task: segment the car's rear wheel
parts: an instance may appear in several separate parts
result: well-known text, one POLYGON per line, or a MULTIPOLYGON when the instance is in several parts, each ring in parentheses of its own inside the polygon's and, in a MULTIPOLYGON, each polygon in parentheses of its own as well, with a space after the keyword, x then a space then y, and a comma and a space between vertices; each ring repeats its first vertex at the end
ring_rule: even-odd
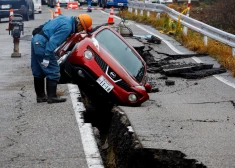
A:
POLYGON ((29 11, 27 10, 25 15, 24 16, 24 21, 29 21, 29 11))
POLYGON ((43 13, 41 12, 43 11, 39 11, 39 14, 43 13))
POLYGON ((30 14, 30 19, 33 20, 35 19, 34 8, 33 11, 31 15, 30 14))

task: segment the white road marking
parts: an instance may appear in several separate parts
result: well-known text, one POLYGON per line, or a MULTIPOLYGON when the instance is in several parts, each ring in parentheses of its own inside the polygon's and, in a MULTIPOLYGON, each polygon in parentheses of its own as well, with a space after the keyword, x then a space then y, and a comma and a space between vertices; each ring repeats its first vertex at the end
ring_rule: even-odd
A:
MULTIPOLYGON (((151 34, 159 38, 160 39, 174 51, 178 54, 183 54, 181 55, 186 54, 179 51, 179 50, 174 47, 171 43, 165 40, 161 37, 150 31, 139 25, 135 23, 136 26, 150 34, 151 34)), ((220 81, 234 88, 235 88, 235 84, 231 82, 223 77, 219 75, 213 75, 213 77, 214 77, 220 81)), ((191 58, 198 63, 203 63, 203 61, 198 58, 194 57, 191 58)), ((115 18, 121 20, 121 18, 117 16, 115 16, 115 18)), ((102 13, 107 14, 109 14, 103 11, 101 11, 102 13)), ((134 23, 130 21, 131 25, 132 24, 134 23)))
POLYGON ((80 133, 84 151, 85 154, 88 167, 89 168, 104 168, 103 164, 94 136, 92 127, 90 123, 84 123, 83 114, 84 111, 86 110, 84 105, 82 102, 78 102, 78 97, 82 97, 81 96, 79 89, 77 85, 69 84, 67 85, 69 90, 73 106, 73 110, 74 108, 76 118, 80 133))
POLYGON ((213 75, 215 78, 228 85, 234 88, 235 88, 235 84, 231 82, 223 77, 218 75, 213 75))
POLYGON ((184 54, 182 52, 177 49, 169 42, 165 40, 161 37, 156 34, 155 34, 141 26, 137 24, 135 25, 148 33, 157 37, 160 39, 167 45, 175 52, 179 54, 184 54))

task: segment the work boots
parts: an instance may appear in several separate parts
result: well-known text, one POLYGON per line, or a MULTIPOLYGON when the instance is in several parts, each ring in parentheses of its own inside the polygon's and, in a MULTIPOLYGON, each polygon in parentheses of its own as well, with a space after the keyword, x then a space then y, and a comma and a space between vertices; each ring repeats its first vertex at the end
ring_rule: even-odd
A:
POLYGON ((34 77, 34 86, 37 98, 36 99, 37 103, 47 102, 47 96, 45 94, 45 87, 44 78, 38 78, 34 77))
POLYGON ((65 102, 66 100, 66 98, 61 98, 57 97, 56 92, 57 88, 57 84, 58 82, 54 80, 47 79, 46 88, 48 97, 47 101, 49 104, 54 103, 58 103, 65 102))

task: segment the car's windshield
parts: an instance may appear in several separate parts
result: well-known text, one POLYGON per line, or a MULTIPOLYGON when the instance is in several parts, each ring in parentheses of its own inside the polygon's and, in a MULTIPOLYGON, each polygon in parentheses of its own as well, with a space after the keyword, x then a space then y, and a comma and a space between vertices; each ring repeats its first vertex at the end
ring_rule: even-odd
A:
POLYGON ((131 49, 127 44, 126 44, 117 36, 111 31, 107 29, 104 29, 104 30, 97 34, 95 38, 96 38, 100 45, 112 55, 126 70, 140 82, 142 81, 144 74, 144 70, 145 70, 144 66, 142 62, 137 56, 131 49))

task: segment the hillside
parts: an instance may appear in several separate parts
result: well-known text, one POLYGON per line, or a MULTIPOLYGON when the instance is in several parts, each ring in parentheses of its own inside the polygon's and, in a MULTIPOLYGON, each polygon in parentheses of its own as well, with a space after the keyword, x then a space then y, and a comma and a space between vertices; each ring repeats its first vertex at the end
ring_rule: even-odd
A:
MULTIPOLYGON (((235 5, 234 0, 201 0, 199 4, 191 4, 190 15, 193 18, 203 22, 214 27, 218 28, 222 30, 230 33, 235 34, 235 5)), ((181 6, 180 9, 183 5, 179 5, 181 6)), ((184 6, 187 5, 186 3, 184 6)))

